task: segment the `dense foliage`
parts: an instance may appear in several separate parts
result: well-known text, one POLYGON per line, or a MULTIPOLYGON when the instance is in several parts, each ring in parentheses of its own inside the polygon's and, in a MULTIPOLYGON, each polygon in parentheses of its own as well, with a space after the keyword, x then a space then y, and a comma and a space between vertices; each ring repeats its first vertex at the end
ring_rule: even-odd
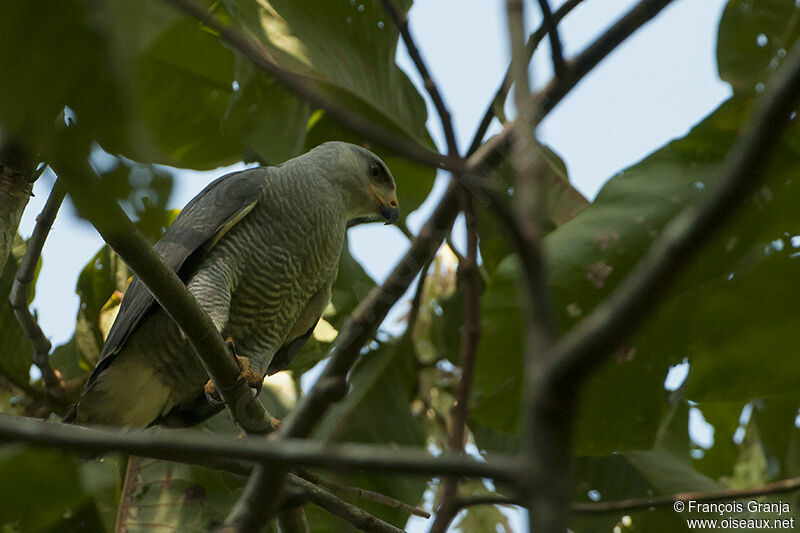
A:
MULTIPOLYGON (((661 308, 615 357, 602 366, 582 391, 575 435, 574 501, 583 502, 754 486, 799 475, 800 360, 797 356, 800 232, 796 208, 800 203, 800 130, 795 119, 769 166, 765 184, 683 272, 661 308), (704 447, 691 439, 689 418, 699 415, 713 428, 713 444, 704 447), (675 364, 688 367, 687 380, 666 391, 664 378, 675 364)), ((38 151, 45 151, 62 108, 88 132, 82 148, 104 178, 109 196, 127 203, 150 238, 155 240, 173 215, 165 210, 173 177, 159 165, 206 170, 244 160, 273 165, 329 139, 367 142, 280 86, 199 23, 158 1, 13 0, 5 4, 0 26, 0 123, 38 151)), ((732 85, 734 95, 684 136, 656 149, 644 160, 610 178, 593 202, 585 202, 568 184, 563 165, 554 152, 545 252, 561 332, 571 328, 618 285, 674 214, 705 195, 719 177, 722 161, 765 83, 800 35, 800 8, 788 0, 730 0, 720 22, 717 54, 720 77, 732 85)), ((116 519, 130 531, 157 527, 204 531, 224 518, 242 488, 243 478, 193 466, 145 460, 122 516, 116 516, 125 461, 113 456, 99 462, 7 444, 0 449, 0 523, 3 531, 112 531, 116 519)), ((262 45, 284 68, 307 77, 318 89, 397 133, 431 147, 424 99, 394 62, 398 33, 378 2, 222 0, 209 8, 262 45)), ((428 274, 416 326, 398 337, 380 334, 352 373, 352 392, 330 412, 314 434, 317 439, 443 449, 458 370, 459 329, 463 320, 461 283, 455 273, 457 259, 445 247, 428 274)), ((520 450, 523 329, 518 291, 521 283, 518 262, 487 209, 479 209, 482 286, 480 342, 468 424, 472 442, 482 455, 520 450)), ((69 379, 90 371, 130 273, 113 252, 104 247, 88 263, 75 285, 81 301, 73 340, 53 350, 53 365, 69 379)), ((48 416, 27 393, 32 351, 5 300, 23 244, 10 256, 0 284, 0 412, 48 416)), ((685 531, 685 518, 668 508, 572 517, 573 530, 685 531)), ((435 172, 372 145, 393 171, 405 215, 418 208, 430 192, 435 172)), ((328 322, 337 329, 374 283, 345 248, 328 322)), ((437 480, 362 472, 340 476, 347 484, 381 492, 413 505, 422 504, 425 490, 437 491, 437 480)), ((318 335, 291 366, 292 383, 263 395, 272 413, 283 414, 292 408, 302 375, 326 355, 334 336, 318 335)), ((496 506, 471 507, 455 524, 464 531, 490 531, 510 526, 496 506)), ((350 525, 311 505, 305 506, 312 531, 347 531, 350 525)), ((409 517, 404 511, 356 499, 357 504, 401 528, 409 517)), ((505 490, 475 481, 461 484, 464 496, 505 490)), ((225 412, 205 425, 204 430, 237 432, 225 412)), ((502 167, 496 178, 513 197, 513 169, 502 167)), ((796 513, 800 497, 776 494, 762 501, 790 501, 796 513)))

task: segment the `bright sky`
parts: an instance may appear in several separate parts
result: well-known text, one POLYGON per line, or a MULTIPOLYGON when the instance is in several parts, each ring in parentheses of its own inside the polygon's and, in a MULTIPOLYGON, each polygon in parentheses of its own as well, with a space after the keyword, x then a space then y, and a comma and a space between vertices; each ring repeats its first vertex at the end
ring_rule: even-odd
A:
MULTIPOLYGON (((614 52, 555 109, 540 128, 540 138, 564 157, 572 182, 591 199, 607 179, 675 137, 679 137, 731 94, 728 85, 718 80, 715 61, 716 30, 725 0, 678 0, 614 52)), ((410 15, 412 32, 452 113, 461 149, 465 148, 505 70, 509 58, 503 1, 460 0, 455 9, 452 0, 417 0, 410 15)), ((103 243, 92 227, 76 219, 70 206, 61 212, 44 250, 44 260, 34 304, 45 332, 56 345, 71 338, 78 302, 73 289, 80 269, 103 243)), ((559 25, 567 56, 574 55, 637 2, 630 0, 587 0, 559 25)), ((381 225, 351 229, 351 249, 372 275, 383 280, 408 245, 396 229, 381 225)), ((219 170, 205 173, 182 173, 176 180, 171 207, 181 207, 208 182, 225 171, 219 170)), ((53 181, 47 175, 34 185, 35 198, 31 200, 20 227, 21 235, 28 237, 53 181)), ((549 50, 545 41, 534 59, 534 79, 538 86, 549 79, 549 50)), ((416 232, 434 203, 428 201, 409 221, 409 226, 416 232)), ((401 44, 397 61, 420 87, 410 60, 401 44)), ((441 128, 429 103, 430 116, 429 129, 441 147, 441 128)), ((525 2, 530 13, 529 32, 537 25, 538 13, 531 9, 535 2, 525 2)), ((406 309, 401 303, 389 318, 395 321, 406 309)), ((441 193, 446 178, 439 175, 436 190, 441 193)), ((551 0, 553 11, 562 3, 551 0)))

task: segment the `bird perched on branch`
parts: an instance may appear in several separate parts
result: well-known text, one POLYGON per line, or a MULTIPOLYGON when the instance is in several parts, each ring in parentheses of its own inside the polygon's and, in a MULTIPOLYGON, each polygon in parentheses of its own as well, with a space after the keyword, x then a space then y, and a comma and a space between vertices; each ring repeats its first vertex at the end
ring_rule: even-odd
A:
MULTIPOLYGON (((399 210, 394 179, 384 162, 372 152, 350 143, 330 142, 274 167, 262 167, 229 174, 214 181, 188 203, 155 247, 169 267, 176 271, 223 336, 232 338, 244 373, 255 387, 265 375, 284 369, 308 339, 329 301, 349 219, 378 214, 391 223, 398 219, 399 210)), ((137 278, 133 278, 103 348, 100 359, 81 396, 68 418, 78 423, 144 427, 154 424, 195 425, 220 409, 207 403, 203 388, 209 378, 188 340, 137 278)))

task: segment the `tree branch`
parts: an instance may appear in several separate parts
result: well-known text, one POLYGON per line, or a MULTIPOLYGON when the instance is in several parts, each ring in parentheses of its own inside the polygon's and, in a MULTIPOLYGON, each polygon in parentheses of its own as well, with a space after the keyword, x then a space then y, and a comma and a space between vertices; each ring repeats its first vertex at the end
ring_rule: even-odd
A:
MULTIPOLYGON (((470 155, 478 149, 489 126, 496 115, 496 110, 502 108, 513 84, 513 80, 511 76, 511 65, 507 69, 502 82, 488 106, 474 136, 468 152, 470 155)), ((534 53, 541 41, 548 33, 547 26, 543 23, 539 28, 530 35, 526 44, 526 63, 530 63, 532 57, 534 53)), ((568 0, 552 15, 556 24, 559 22, 584 0, 568 0)))
MULTIPOLYGON (((538 0, 542 14, 543 20, 543 25, 547 28, 548 36, 551 46, 551 58, 556 79, 563 79, 567 75, 565 62, 564 61, 562 47, 557 27, 557 23, 553 15, 547 0, 538 0)), ((525 61, 526 64, 530 61, 525 61)))
MULTIPOLYGON (((464 321, 460 345, 459 361, 461 370, 459 382, 455 394, 455 402, 451 411, 451 422, 448 440, 450 450, 463 453, 469 409, 469 399, 473 381, 474 368, 481 331, 480 320, 480 275, 477 262, 477 249, 478 239, 474 198, 467 189, 462 189, 460 198, 465 219, 467 234, 467 255, 459 264, 459 273, 463 283, 464 299, 463 303, 464 321)), ((448 477, 443 480, 441 502, 435 519, 430 529, 430 533, 444 533, 457 513, 450 506, 457 495, 458 485, 458 477, 448 477)))
POLYGON ((410 160, 429 167, 455 170, 463 167, 463 159, 456 157, 443 156, 404 136, 398 135, 385 128, 374 123, 355 110, 343 108, 339 103, 319 90, 305 77, 285 69, 274 61, 263 49, 260 44, 246 37, 191 0, 164 0, 176 8, 193 17, 220 35, 221 39, 252 62, 258 68, 269 73, 280 84, 317 107, 322 108, 349 129, 405 157, 410 160))
POLYGON ((488 461, 479 461, 467 456, 447 453, 434 457, 418 449, 394 448, 387 454, 386 447, 360 444, 331 444, 305 439, 243 439, 201 432, 177 432, 173 430, 152 429, 146 432, 127 433, 37 420, 18 416, 0 415, 0 441, 24 443, 34 446, 84 453, 105 453, 113 451, 172 461, 214 465, 208 458, 220 459, 225 458, 256 463, 294 465, 325 468, 339 471, 343 469, 370 470, 427 476, 438 475, 460 475, 493 479, 516 484, 520 474, 517 459, 499 455, 488 461))
POLYGON ((331 493, 336 494, 344 494, 357 497, 385 505, 392 508, 400 509, 413 515, 425 518, 430 518, 430 513, 384 494, 369 490, 346 485, 322 478, 308 471, 301 471, 296 474, 309 482, 322 487, 331 493))
MULTIPOLYGON (((288 474, 287 481, 291 493, 302 492, 302 499, 314 504, 347 521, 363 531, 374 531, 380 533, 398 533, 398 529, 358 507, 349 503, 322 487, 316 484, 317 477, 302 470, 299 474, 288 474)), ((253 469, 253 464, 244 460, 232 459, 217 455, 201 455, 189 458, 185 455, 178 461, 223 471, 242 476, 249 476, 253 469)), ((2 426, 2 418, 0 418, 0 426, 2 426)))
POLYGON ((598 306, 553 347, 544 374, 545 379, 562 386, 568 381, 579 381, 587 375, 649 316, 666 294, 677 274, 690 263, 701 247, 745 202, 754 189, 765 177, 764 166, 790 121, 789 115, 800 100, 800 43, 796 43, 787 56, 782 67, 767 84, 767 88, 758 99, 747 123, 725 158, 719 183, 700 204, 687 207, 670 222, 636 267, 606 300, 598 306))
POLYGON ((360 530, 379 533, 402 533, 402 530, 339 498, 330 492, 300 477, 290 474, 288 479, 289 483, 303 490, 308 501, 320 507, 352 524, 360 530))
POLYGON ((31 283, 45 242, 66 193, 65 189, 60 181, 56 181, 42 211, 38 216, 34 230, 27 244, 24 256, 18 268, 9 297, 9 301, 20 326, 31 342, 33 349, 32 362, 39 368, 46 391, 51 397, 63 402, 66 398, 63 382, 50 365, 49 355, 52 345, 45 336, 37 321, 30 312, 28 304, 31 283))
POLYGON ((213 323, 175 273, 165 265, 159 255, 131 222, 116 202, 101 202, 97 200, 104 197, 97 174, 85 160, 77 161, 70 154, 79 152, 71 151, 74 134, 67 131, 64 136, 60 152, 52 155, 51 164, 65 184, 79 212, 90 220, 104 239, 135 273, 188 338, 224 400, 234 419, 247 433, 267 433, 274 429, 270 417, 244 380, 240 379, 240 370, 213 323))
POLYGON ((448 150, 448 154, 452 156, 458 156, 458 148, 450 112, 445 104, 436 84, 432 78, 409 30, 408 18, 397 9, 392 0, 382 0, 383 5, 393 22, 400 32, 409 54, 423 80, 424 86, 430 96, 439 115, 448 150))

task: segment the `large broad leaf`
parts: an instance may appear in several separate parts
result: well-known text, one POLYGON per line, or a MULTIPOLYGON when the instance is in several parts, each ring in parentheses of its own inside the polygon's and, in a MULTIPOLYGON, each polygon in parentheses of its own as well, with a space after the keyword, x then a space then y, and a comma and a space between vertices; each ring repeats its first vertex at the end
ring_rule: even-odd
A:
MULTIPOLYGON (((234 55, 217 37, 192 18, 181 17, 178 11, 163 3, 152 0, 131 3, 117 0, 93 5, 91 14, 94 25, 102 30, 113 67, 112 81, 123 96, 128 113, 124 116, 109 111, 92 124, 92 133, 105 149, 139 161, 200 169, 214 168, 241 160, 242 146, 239 136, 222 132, 221 123, 228 108, 234 88, 234 55), (133 132, 126 137, 112 135, 111 123, 133 132)), ((79 121, 86 112, 94 112, 94 108, 76 109, 79 121)))
MULTIPOLYGON (((756 395, 798 395, 795 384, 800 376, 792 341, 799 326, 791 301, 798 301, 797 284, 778 282, 798 277, 794 247, 799 245, 800 225, 793 213, 800 198, 795 164, 800 156, 798 128, 792 128, 777 148, 765 186, 750 198, 732 222, 725 226, 678 281, 672 295, 636 337, 597 372, 582 390, 575 443, 577 452, 590 454, 650 447, 656 436, 659 414, 666 412, 661 383, 669 366, 688 357, 692 365, 686 393, 693 399, 708 401, 746 401, 756 395)), ((562 331, 569 329, 588 313, 622 281, 666 223, 684 206, 699 201, 718 180, 723 158, 741 128, 752 106, 752 92, 744 89, 697 126, 683 139, 673 142, 609 181, 589 208, 546 237, 547 266, 562 331)), ((484 336, 494 341, 481 343, 476 375, 476 404, 473 417, 479 446, 514 448, 518 443, 521 379, 521 321, 512 299, 513 283, 518 277, 513 265, 501 265, 482 299, 484 336)), ((719 58, 723 74, 736 63, 736 39, 745 26, 754 43, 759 31, 782 36, 781 45, 788 49, 797 37, 797 9, 789 3, 731 1, 720 30, 719 58), (770 27, 759 26, 764 18, 770 19, 770 27)), ((770 68, 770 55, 748 54, 745 73, 770 68)))
MULTIPOLYGON (((327 441, 372 443, 385 445, 422 447, 426 442, 420 422, 412 416, 410 405, 416 385, 416 365, 409 341, 405 337, 400 343, 383 345, 363 355, 352 374, 350 393, 331 409, 315 433, 315 437, 327 441)), ((346 484, 377 491, 413 505, 421 500, 426 484, 422 479, 403 476, 378 475, 354 472, 346 476, 346 484)), ((371 502, 358 501, 357 504, 373 514, 398 526, 404 525, 408 517, 408 513, 371 502)))
MULTIPOLYGON (((211 531, 221 525, 239 496, 243 483, 242 477, 196 466, 144 458, 130 457, 131 465, 128 474, 129 489, 120 511, 119 522, 124 529, 131 532, 152 531, 154 524, 158 524, 160 529, 178 531, 211 531)), ((271 525, 264 531, 272 531, 271 525)))
POLYGON ((717 57, 720 77, 731 84, 738 93, 753 93, 762 90, 767 79, 781 64, 793 42, 800 36, 800 6, 795 2, 784 0, 730 0, 726 6, 720 25, 717 52, 717 57))
MULTIPOLYGON (((793 163, 798 157, 791 137, 782 143, 765 188, 749 200, 739 216, 704 250, 700 260, 682 276, 673 295, 638 336, 594 375, 582 392, 576 443, 577 453, 599 453, 615 450, 650 447, 663 406, 662 383, 669 366, 688 356, 692 364, 689 392, 693 399, 739 399, 769 392, 788 394, 800 376, 789 339, 797 329, 791 302, 797 300, 794 284, 775 290, 775 279, 789 279, 797 274, 788 237, 780 251, 766 246, 777 237, 800 234, 791 206, 799 201, 793 163), (775 305, 760 308, 756 302, 768 293, 775 305), (773 364, 762 364, 767 356, 773 364)), ((565 331, 583 317, 623 279, 667 221, 688 203, 697 202, 718 179, 721 162, 749 108, 749 102, 735 97, 696 127, 685 139, 673 142, 608 182, 591 207, 546 237, 548 268, 561 326, 565 331)), ((513 292, 517 275, 514 263, 501 267, 482 299, 485 335, 505 344, 482 343, 476 374, 476 407, 473 415, 480 424, 508 433, 517 429, 521 380, 521 329, 513 292)))
POLYGON ((221 129, 221 121, 228 107, 233 89, 234 71, 234 58, 232 53, 222 46, 218 38, 198 25, 194 19, 182 19, 172 24, 142 54, 139 66, 138 89, 141 95, 143 118, 149 127, 153 138, 163 154, 156 162, 197 169, 212 168, 233 163, 240 159, 242 150, 238 136, 224 134, 221 129))
POLYGON ((106 116, 112 116, 116 119, 127 116, 127 109, 123 102, 109 58, 107 42, 104 37, 90 21, 85 8, 85 3, 78 0, 49 0, 33 3, 22 0, 12 0, 3 4, 3 16, 0 22, 0 71, 7 73, 0 80, 0 121, 5 129, 33 143, 38 150, 50 138, 65 104, 73 109, 86 124, 102 125, 101 130, 118 141, 128 135, 127 122, 116 123, 104 122, 106 116))
MULTIPOLYGON (((589 205, 589 201, 576 189, 570 184, 566 166, 559 154, 546 146, 540 145, 539 166, 537 170, 546 190, 545 208, 543 229, 546 234, 569 221, 589 205)), ((493 273, 502 260, 514 251, 509 242, 509 236, 492 213, 490 206, 483 207, 483 202, 479 201, 478 217, 481 259, 484 265, 493 273)), ((511 208, 513 203, 516 174, 510 161, 506 160, 495 171, 489 181, 488 186, 493 187, 507 197, 508 204, 511 208)))
POLYGON ((6 447, 0 450, 0 476, 5 484, 14 490, 5 490, 0 502, 0 529, 7 531, 41 532, 46 531, 113 531, 114 488, 118 481, 116 462, 109 457, 102 462, 84 462, 73 457, 56 452, 26 449, 17 447, 6 447), (47 489, 45 494, 42 487, 47 489))
MULTIPOLYGON (((428 142, 425 124, 427 114, 423 100, 405 75, 394 62, 398 33, 386 16, 379 1, 369 0, 360 3, 315 1, 297 2, 285 0, 225 0, 225 4, 233 22, 249 36, 257 41, 282 67, 308 77, 310 83, 315 83, 344 104, 371 107, 406 135, 424 143, 428 142)), ((399 7, 405 11, 410 7, 410 2, 404 1, 399 7)))
POLYGON ((266 74, 255 67, 245 58, 236 56, 236 88, 223 121, 223 132, 227 135, 240 139, 251 153, 246 156, 247 160, 254 159, 265 165, 274 165, 289 159, 302 153, 306 137, 307 126, 312 112, 311 106, 277 84, 266 74))

